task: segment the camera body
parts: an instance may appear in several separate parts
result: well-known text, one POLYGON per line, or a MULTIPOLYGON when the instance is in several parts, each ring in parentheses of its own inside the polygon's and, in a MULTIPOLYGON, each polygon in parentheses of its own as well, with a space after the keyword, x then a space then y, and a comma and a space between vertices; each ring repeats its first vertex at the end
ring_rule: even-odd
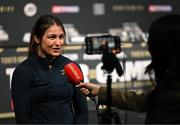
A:
POLYGON ((102 54, 105 52, 103 51, 108 51, 110 53, 117 54, 115 53, 120 53, 121 51, 121 41, 119 36, 114 36, 107 34, 103 35, 92 35, 86 36, 85 41, 86 49, 86 53, 89 54, 102 54))

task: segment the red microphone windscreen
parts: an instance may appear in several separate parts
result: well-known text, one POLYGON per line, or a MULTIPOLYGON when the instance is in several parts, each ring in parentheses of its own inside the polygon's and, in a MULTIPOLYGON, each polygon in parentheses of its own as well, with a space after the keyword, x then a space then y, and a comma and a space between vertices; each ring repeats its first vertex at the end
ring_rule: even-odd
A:
POLYGON ((83 79, 83 75, 81 71, 77 65, 73 63, 68 63, 68 64, 64 66, 64 71, 66 75, 71 82, 76 85, 80 83, 80 81, 84 80, 83 79))

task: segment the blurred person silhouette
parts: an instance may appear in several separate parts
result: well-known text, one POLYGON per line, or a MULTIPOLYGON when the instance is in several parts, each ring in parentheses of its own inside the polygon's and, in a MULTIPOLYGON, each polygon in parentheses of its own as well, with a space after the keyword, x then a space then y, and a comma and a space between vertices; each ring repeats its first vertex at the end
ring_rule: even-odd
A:
MULTIPOLYGON (((68 79, 65 75, 63 70, 64 66, 72 61, 62 55, 63 48, 65 41, 65 30, 62 22, 56 17, 52 15, 42 15, 36 22, 32 29, 29 47, 29 54, 27 59, 17 66, 13 74, 12 83, 12 97, 14 105, 15 117, 17 123, 29 123, 48 124, 52 123, 69 124, 88 124, 88 110, 86 97, 79 91, 79 89, 72 85, 68 79)), ((79 68, 79 66, 76 62, 72 62, 75 63, 79 68)))
MULTIPOLYGON (((152 22, 149 29, 148 45, 148 49, 151 55, 151 62, 146 68, 147 73, 154 71, 156 85, 147 92, 145 92, 138 94, 134 91, 121 91, 116 89, 112 89, 112 106, 117 107, 121 109, 126 109, 131 111, 142 112, 146 112, 146 118, 145 123, 149 124, 154 123, 170 123, 168 124, 176 123, 180 123, 180 77, 179 73, 180 69, 180 53, 179 55, 180 47, 180 15, 176 14, 168 14, 161 17, 152 22)), ((98 96, 98 102, 100 105, 107 104, 107 100, 106 96, 107 88, 93 83, 81 83, 76 87, 80 87, 81 92, 85 95, 91 92, 92 95, 98 96)))

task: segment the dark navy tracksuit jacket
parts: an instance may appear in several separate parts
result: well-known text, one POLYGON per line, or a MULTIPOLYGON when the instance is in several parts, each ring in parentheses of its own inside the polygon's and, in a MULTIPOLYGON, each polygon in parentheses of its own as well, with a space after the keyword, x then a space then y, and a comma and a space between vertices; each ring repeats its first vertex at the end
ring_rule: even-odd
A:
POLYGON ((87 101, 85 96, 81 94, 78 88, 74 87, 67 78, 64 73, 63 69, 66 64, 73 61, 61 55, 53 60, 49 58, 42 58, 34 55, 25 60, 21 64, 17 66, 13 74, 11 92, 12 90, 12 97, 14 104, 15 115, 17 123, 51 123, 74 124, 72 123, 83 124, 88 123, 88 114, 87 101))

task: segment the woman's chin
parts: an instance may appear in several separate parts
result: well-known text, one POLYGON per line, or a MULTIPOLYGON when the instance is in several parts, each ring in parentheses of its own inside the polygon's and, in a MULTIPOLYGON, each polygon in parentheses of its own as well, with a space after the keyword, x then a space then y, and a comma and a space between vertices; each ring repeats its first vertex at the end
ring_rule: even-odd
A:
POLYGON ((61 54, 59 53, 53 53, 52 55, 53 57, 57 57, 61 54))

